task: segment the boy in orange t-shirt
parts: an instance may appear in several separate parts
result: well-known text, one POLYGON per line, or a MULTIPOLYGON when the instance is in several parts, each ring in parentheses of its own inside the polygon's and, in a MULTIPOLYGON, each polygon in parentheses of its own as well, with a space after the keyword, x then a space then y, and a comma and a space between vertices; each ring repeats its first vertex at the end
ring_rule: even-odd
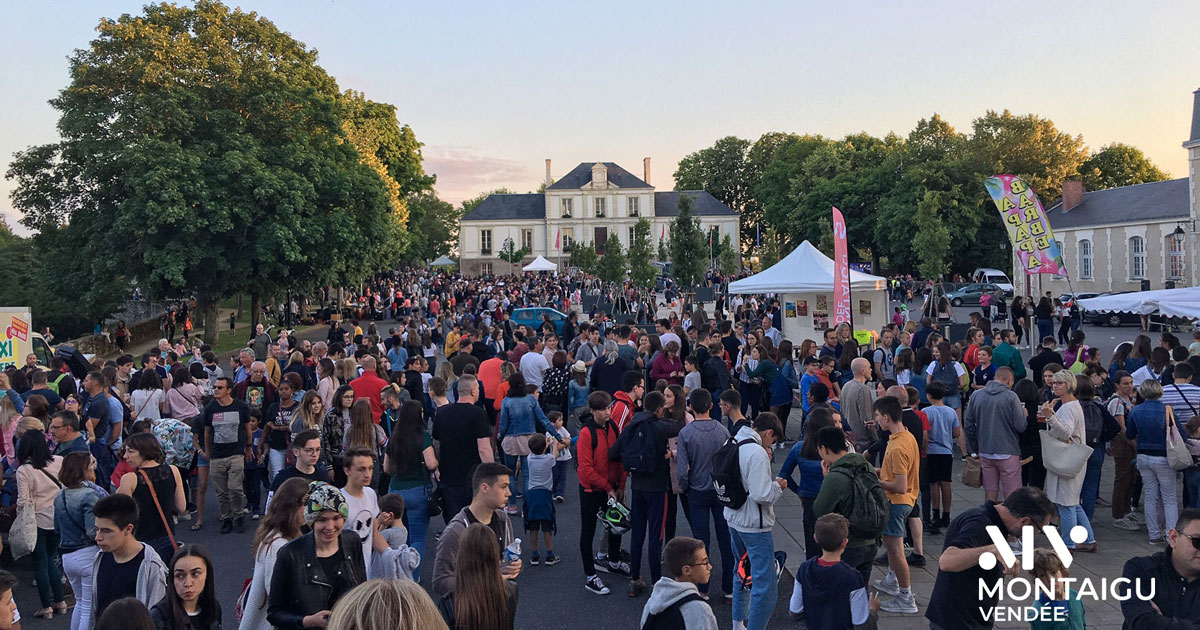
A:
POLYGON ((910 585, 910 573, 903 547, 906 521, 918 497, 920 454, 916 438, 903 424, 901 402, 893 396, 884 396, 874 403, 874 417, 878 426, 890 433, 882 465, 879 470, 880 484, 886 493, 890 506, 888 522, 883 533, 883 540, 887 552, 889 569, 888 575, 872 584, 876 589, 894 597, 881 603, 881 611, 916 614, 918 610, 910 585))

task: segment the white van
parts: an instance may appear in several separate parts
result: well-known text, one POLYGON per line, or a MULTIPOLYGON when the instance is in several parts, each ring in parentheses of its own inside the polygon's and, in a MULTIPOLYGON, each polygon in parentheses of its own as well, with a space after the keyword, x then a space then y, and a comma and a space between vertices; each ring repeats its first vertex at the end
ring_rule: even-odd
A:
POLYGON ((997 285, 1009 295, 1013 295, 1014 287, 1008 276, 1003 272, 997 269, 991 268, 978 268, 971 274, 972 282, 981 283, 991 283, 997 285))

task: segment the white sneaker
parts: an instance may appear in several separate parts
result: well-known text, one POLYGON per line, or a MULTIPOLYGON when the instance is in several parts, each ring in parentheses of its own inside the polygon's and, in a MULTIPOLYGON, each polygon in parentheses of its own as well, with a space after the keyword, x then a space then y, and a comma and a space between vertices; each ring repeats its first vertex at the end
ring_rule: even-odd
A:
POLYGON ((1143 524, 1138 522, 1136 518, 1131 518, 1133 513, 1130 513, 1124 517, 1113 521, 1113 526, 1116 528, 1129 531, 1139 531, 1143 528, 1143 524))
POLYGON ((598 576, 593 576, 585 579, 585 588, 594 593, 600 595, 607 595, 610 591, 608 587, 602 582, 598 576))
POLYGON ((875 581, 871 584, 875 589, 883 593, 894 596, 898 596, 900 592, 897 580, 895 574, 889 571, 884 578, 875 581))
POLYGON ((910 592, 906 595, 899 594, 889 599, 882 601, 880 605, 881 610, 887 612, 910 614, 915 614, 919 612, 914 594, 910 592))

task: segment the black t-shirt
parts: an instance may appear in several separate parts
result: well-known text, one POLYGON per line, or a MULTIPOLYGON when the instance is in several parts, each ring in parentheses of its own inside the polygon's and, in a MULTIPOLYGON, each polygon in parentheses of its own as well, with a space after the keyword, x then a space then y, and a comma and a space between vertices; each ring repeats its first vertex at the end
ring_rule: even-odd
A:
POLYGON ((287 446, 287 440, 293 418, 293 414, 300 406, 294 403, 289 407, 283 407, 280 401, 271 404, 266 413, 267 422, 273 427, 268 439, 269 448, 276 450, 285 450, 287 446))
MULTIPOLYGON (((939 570, 925 616, 940 627, 971 630, 992 628, 993 624, 984 620, 981 610, 990 612, 996 606, 997 598, 992 596, 980 601, 981 590, 979 586, 982 579, 989 587, 1003 576, 1002 564, 998 563, 996 567, 987 571, 976 565, 959 573, 939 570)), ((953 547, 967 549, 982 547, 993 544, 986 531, 986 526, 997 526, 1004 535, 1009 534, 995 507, 995 503, 989 501, 983 505, 971 508, 963 512, 951 522, 945 534, 944 550, 953 547)))
POLYGON ((145 547, 134 558, 124 563, 118 563, 111 552, 102 552, 98 569, 99 573, 95 578, 96 590, 92 595, 95 599, 94 612, 96 619, 113 602, 124 597, 136 595, 137 579, 139 571, 145 555, 145 547))
POLYGON ((491 437, 491 429, 484 411, 475 405, 464 403, 454 403, 439 409, 433 423, 433 438, 441 443, 439 469, 442 483, 457 486, 469 485, 471 476, 475 467, 481 462, 478 454, 477 439, 491 437))
POLYGON ((246 426, 250 418, 249 408, 245 402, 235 399, 227 406, 222 406, 215 399, 206 407, 202 415, 202 425, 206 431, 212 430, 212 450, 209 454, 211 460, 243 454, 246 446, 246 426))
POLYGON ((305 478, 308 482, 317 481, 329 482, 328 477, 324 469, 318 467, 311 473, 304 473, 300 471, 294 465, 286 468, 278 473, 271 485, 270 492, 275 493, 283 483, 289 479, 296 477, 305 478))
MULTIPOLYGON (((492 521, 486 525, 496 535, 500 552, 502 557, 506 546, 505 537, 507 522, 507 516, 498 511, 493 513, 492 521)), ((463 509, 468 526, 480 522, 475 516, 468 506, 463 509)))

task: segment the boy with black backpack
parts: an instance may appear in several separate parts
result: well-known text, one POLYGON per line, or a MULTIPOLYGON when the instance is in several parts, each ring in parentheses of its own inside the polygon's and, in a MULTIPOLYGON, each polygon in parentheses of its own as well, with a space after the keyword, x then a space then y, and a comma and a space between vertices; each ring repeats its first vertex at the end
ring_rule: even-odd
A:
POLYGON ((665 396, 658 392, 651 392, 644 397, 643 407, 622 430, 609 458, 620 461, 625 472, 629 474, 632 531, 630 569, 631 580, 627 594, 631 597, 638 597, 646 588, 640 576, 643 544, 648 536, 648 561, 652 583, 661 578, 661 551, 665 529, 667 494, 671 490, 669 459, 672 455, 667 446, 669 438, 677 436, 680 426, 660 419, 665 408, 665 396))
POLYGON ((707 583, 713 568, 703 542, 693 538, 680 536, 672 539, 665 546, 663 558, 668 574, 655 583, 650 598, 643 610, 640 626, 641 630, 716 630, 718 625, 711 608, 698 591, 698 585, 707 583))
POLYGON ((879 545, 889 508, 887 497, 879 483, 874 467, 860 454, 848 451, 845 432, 840 427, 832 426, 821 429, 817 434, 818 452, 826 472, 814 504, 814 512, 818 518, 827 514, 836 513, 847 517, 849 524, 848 543, 842 554, 842 561, 857 570, 866 585, 870 580, 874 557, 879 545))

